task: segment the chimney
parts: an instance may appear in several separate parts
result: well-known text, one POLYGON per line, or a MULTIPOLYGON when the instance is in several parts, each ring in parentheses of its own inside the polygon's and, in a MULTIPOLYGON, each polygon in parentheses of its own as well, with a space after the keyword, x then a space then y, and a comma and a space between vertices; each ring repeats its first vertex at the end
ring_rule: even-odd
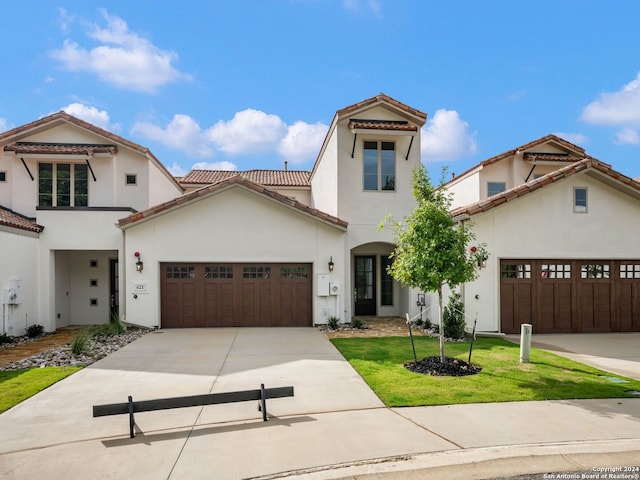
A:
POLYGON ((288 171, 288 161, 285 160, 284 163, 284 171, 288 171))

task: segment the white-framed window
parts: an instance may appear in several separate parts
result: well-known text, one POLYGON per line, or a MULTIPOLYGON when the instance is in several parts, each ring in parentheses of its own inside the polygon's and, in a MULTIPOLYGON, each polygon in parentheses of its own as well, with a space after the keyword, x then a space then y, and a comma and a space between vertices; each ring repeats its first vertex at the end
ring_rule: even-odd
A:
POLYGON ((487 196, 490 197, 497 194, 504 192, 506 189, 506 183, 504 182, 487 182, 487 196))
POLYGON ((574 213, 587 213, 588 209, 588 192, 586 187, 574 187, 573 195, 574 205, 574 213))
POLYGON ((6 182, 7 175, 6 171, 0 171, 0 182, 6 182))
POLYGON ((45 207, 84 207, 88 206, 88 169, 86 164, 52 163, 38 163, 38 206, 45 207))
POLYGON ((129 173, 125 174, 125 184, 128 185, 137 185, 137 174, 136 174, 129 173))
POLYGON ((363 160, 363 179, 365 191, 380 191, 382 190, 391 191, 395 190, 395 182, 396 178, 395 167, 395 146, 394 142, 384 141, 364 141, 363 160))

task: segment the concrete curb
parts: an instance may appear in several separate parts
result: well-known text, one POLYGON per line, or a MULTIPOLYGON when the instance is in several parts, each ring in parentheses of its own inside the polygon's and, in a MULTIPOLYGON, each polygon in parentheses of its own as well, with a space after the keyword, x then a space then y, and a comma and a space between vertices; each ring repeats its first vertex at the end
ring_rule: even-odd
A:
MULTIPOLYGON (((316 469, 285 472, 254 478, 250 480, 273 480, 283 478, 294 478, 304 480, 352 480, 356 479, 385 480, 467 480, 495 479, 530 474, 541 474, 555 472, 591 471, 595 474, 600 474, 596 478, 606 478, 604 469, 628 466, 638 466, 640 462, 640 448, 637 439, 598 442, 575 442, 492 447, 445 451, 367 460, 350 464, 331 465, 316 469)), ((628 472, 632 474, 640 475, 640 472, 628 472)))

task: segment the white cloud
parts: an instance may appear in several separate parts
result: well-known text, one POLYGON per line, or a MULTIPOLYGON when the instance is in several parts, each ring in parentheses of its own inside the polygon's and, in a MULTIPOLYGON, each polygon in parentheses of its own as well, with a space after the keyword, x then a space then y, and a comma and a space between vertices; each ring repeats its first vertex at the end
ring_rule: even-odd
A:
POLYGON ((166 169, 174 176, 177 177, 181 177, 185 175, 186 175, 187 171, 182 168, 177 162, 174 162, 171 166, 166 169))
POLYGON ((208 141, 206 134, 202 130, 199 125, 192 117, 182 114, 176 114, 171 121, 166 127, 161 127, 149 122, 136 122, 132 129, 132 133, 151 139, 158 142, 167 147, 182 151, 190 157, 203 158, 210 158, 214 153, 208 141))
POLYGON ((2 118, 0 118, 0 132, 3 132, 9 130, 11 127, 9 123, 6 119, 2 118))
POLYGON ((252 154, 276 151, 280 141, 286 135, 287 127, 279 116, 252 109, 248 109, 236 113, 231 121, 220 121, 208 130, 207 135, 210 141, 214 143, 217 149, 229 155, 252 154))
POLYGON ((233 163, 228 161, 221 161, 219 162, 200 162, 193 164, 192 169, 197 170, 197 169, 204 170, 217 170, 234 171, 238 170, 238 166, 233 163))
POLYGON ((622 145, 640 145, 640 135, 637 129, 630 128, 626 128, 621 130, 616 133, 616 138, 614 143, 622 145))
POLYGON ((625 85, 616 92, 608 92, 600 94, 598 98, 589 104, 584 108, 580 119, 588 123, 604 125, 633 125, 640 126, 640 72, 635 79, 625 85))
MULTIPOLYGON (((160 86, 191 77, 176 69, 172 64, 179 58, 175 52, 163 50, 155 46, 147 39, 129 31, 127 23, 117 16, 112 16, 103 10, 103 16, 106 23, 105 29, 94 25, 87 35, 100 44, 90 49, 84 48, 74 41, 67 39, 61 48, 52 52, 52 57, 70 71, 85 71, 95 74, 103 81, 117 87, 137 91, 152 93, 160 86)), ((67 21, 66 12, 62 11, 63 20, 67 21)))
MULTIPOLYGON (((234 163, 227 161, 223 161, 219 162, 198 162, 192 165, 191 170, 218 170, 235 171, 239 168, 234 163)), ((176 162, 175 162, 167 169, 171 174, 178 177, 184 176, 189 172, 176 162)))
POLYGON ((328 130, 328 126, 322 123, 310 124, 299 121, 288 127, 286 136, 280 142, 278 150, 282 157, 294 164, 301 164, 310 160, 314 160, 319 151, 328 130))
POLYGON ((425 161, 440 161, 455 160, 467 156, 474 155, 477 151, 477 143, 475 139, 475 134, 468 131, 469 124, 460 118, 458 113, 454 110, 439 109, 432 118, 422 129, 422 142, 421 153, 425 161))
POLYGON ((78 118, 109 131, 117 131, 120 129, 120 125, 110 123, 110 118, 108 112, 104 110, 98 110, 96 107, 90 106, 75 102, 60 109, 71 115, 78 118))
POLYGON ((588 138, 586 135, 578 133, 556 132, 553 134, 563 139, 576 145, 581 146, 588 142, 588 138))
MULTIPOLYGON (((162 127, 147 121, 137 122, 132 129, 132 133, 158 142, 167 147, 184 152, 188 156, 194 158, 213 158, 218 152, 228 156, 277 154, 294 164, 301 164, 315 159, 329 126, 320 123, 310 124, 300 121, 287 125, 279 116, 252 109, 237 112, 229 121, 220 120, 211 127, 205 130, 190 116, 183 114, 176 114, 168 125, 162 127)), ((200 168, 227 170, 236 170, 236 165, 230 162, 217 162, 209 166, 200 168)))

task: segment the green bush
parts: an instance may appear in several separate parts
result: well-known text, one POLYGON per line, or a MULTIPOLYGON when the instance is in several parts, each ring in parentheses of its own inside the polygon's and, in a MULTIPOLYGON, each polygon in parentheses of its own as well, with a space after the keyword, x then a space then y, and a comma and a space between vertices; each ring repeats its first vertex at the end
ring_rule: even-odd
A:
POLYGON ((86 334, 82 333, 76 335, 73 340, 71 344, 71 352, 75 355, 80 355, 86 352, 88 348, 89 339, 86 334))
POLYGON ((339 320, 337 317, 333 316, 328 319, 328 327, 332 330, 337 330, 339 326, 339 320))
POLYGON ((443 310, 443 322, 444 336, 448 338, 459 339, 464 337, 465 320, 464 313, 464 305, 461 299, 461 295, 458 293, 454 293, 449 298, 449 303, 443 310))
POLYGON ((350 327, 356 329, 363 329, 367 327, 365 323, 360 319, 356 317, 354 317, 351 322, 350 327))
POLYGON ((14 341, 13 337, 10 336, 5 333, 4 333, 0 335, 0 344, 4 344, 13 343, 14 341))
POLYGON ((27 336, 30 338, 35 338, 43 334, 45 328, 41 325, 34 324, 27 327, 26 332, 27 336))
POLYGON ((117 335, 124 333, 126 329, 125 326, 117 315, 114 315, 109 323, 105 324, 95 325, 91 328, 90 332, 92 337, 97 339, 102 338, 109 337, 117 335))

